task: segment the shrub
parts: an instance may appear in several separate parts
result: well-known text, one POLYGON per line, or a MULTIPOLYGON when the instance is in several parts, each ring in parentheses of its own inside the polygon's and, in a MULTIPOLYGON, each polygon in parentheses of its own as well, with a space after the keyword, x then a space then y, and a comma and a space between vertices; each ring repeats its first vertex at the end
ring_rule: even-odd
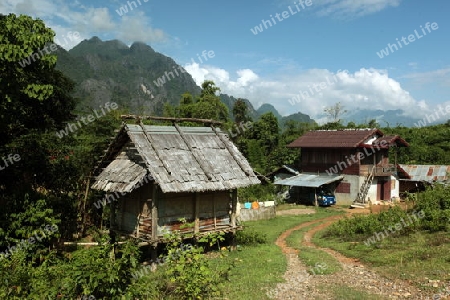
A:
MULTIPOLYGON (((158 268, 155 273, 150 273, 148 276, 142 277, 132 284, 127 291, 127 295, 131 299, 139 298, 150 299, 208 299, 221 296, 222 292, 223 284, 228 278, 234 265, 230 265, 223 269, 213 269, 210 264, 208 258, 203 254, 204 250, 202 247, 181 244, 181 237, 175 233, 167 237, 169 241, 166 247, 167 255, 163 260, 163 265, 158 268)), ((211 242, 215 244, 215 240, 211 242)))
MULTIPOLYGON (((335 223, 325 231, 324 236, 329 237, 335 237, 345 241, 358 240, 362 240, 378 232, 381 232, 390 226, 395 226, 395 224, 400 223, 402 219, 407 221, 409 213, 402 210, 399 207, 395 206, 386 211, 379 214, 373 214, 365 216, 354 216, 351 218, 346 218, 335 223)), ((396 234, 406 234, 412 232, 419 224, 414 222, 406 226, 402 226, 402 229, 394 233, 396 234)))
POLYGON ((424 230, 428 230, 432 232, 441 231, 448 231, 450 227, 450 187, 437 184, 431 187, 429 187, 423 192, 417 195, 416 209, 424 211, 425 217, 420 220, 420 228, 424 230))
POLYGON ((242 202, 265 201, 270 201, 275 199, 275 185, 271 184, 261 185, 263 184, 259 185, 252 185, 244 188, 240 188, 238 189, 238 193, 239 201, 242 202))
POLYGON ((236 235, 236 240, 237 244, 244 245, 250 245, 263 244, 267 243, 267 235, 256 231, 255 230, 244 228, 246 229, 237 232, 236 235))

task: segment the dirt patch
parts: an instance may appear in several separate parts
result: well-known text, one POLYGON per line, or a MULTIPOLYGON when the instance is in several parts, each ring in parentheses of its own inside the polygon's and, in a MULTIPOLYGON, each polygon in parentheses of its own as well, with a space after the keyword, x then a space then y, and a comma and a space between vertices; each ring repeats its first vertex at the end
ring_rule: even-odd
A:
POLYGON ((296 215, 313 214, 317 212, 313 209, 309 208, 303 208, 301 209, 290 209, 286 210, 276 211, 276 215, 278 216, 287 215, 296 215))

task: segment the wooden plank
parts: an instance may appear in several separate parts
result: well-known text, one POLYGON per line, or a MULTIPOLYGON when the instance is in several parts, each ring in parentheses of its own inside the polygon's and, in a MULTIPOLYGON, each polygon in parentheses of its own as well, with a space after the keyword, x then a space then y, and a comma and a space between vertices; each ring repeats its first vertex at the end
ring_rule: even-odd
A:
POLYGON ((232 192, 232 199, 231 218, 231 226, 232 228, 236 228, 236 216, 237 198, 237 189, 233 189, 232 192))
POLYGON ((158 208, 159 204, 158 193, 158 186, 155 184, 153 184, 152 189, 152 208, 151 212, 152 224, 152 230, 151 235, 152 233, 152 240, 156 240, 157 239, 158 225, 158 208))
POLYGON ((195 192, 194 195, 195 209, 194 210, 194 219, 195 217, 194 224, 194 233, 198 233, 200 228, 199 217, 199 212, 200 208, 199 205, 200 201, 199 200, 199 196, 197 192, 195 192))
POLYGON ((159 120, 163 121, 182 122, 186 121, 189 122, 196 122, 210 124, 222 124, 222 122, 210 119, 187 118, 164 117, 150 116, 146 116, 128 115, 121 115, 121 118, 124 119, 146 120, 159 120))
POLYGON ((213 195, 213 202, 212 200, 213 204, 213 213, 214 225, 214 229, 218 228, 217 227, 216 209, 216 206, 214 194, 213 195))

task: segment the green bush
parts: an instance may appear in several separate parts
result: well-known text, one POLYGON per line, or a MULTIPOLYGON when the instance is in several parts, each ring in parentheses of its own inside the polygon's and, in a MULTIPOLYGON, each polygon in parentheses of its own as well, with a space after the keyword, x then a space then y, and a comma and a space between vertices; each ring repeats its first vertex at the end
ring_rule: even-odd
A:
POLYGON ((445 186, 437 184, 431 187, 428 187, 425 191, 417 194, 416 209, 424 211, 425 217, 420 220, 420 229, 427 230, 432 232, 443 231, 448 231, 450 228, 450 186, 445 186))
POLYGON ((236 240, 237 244, 242 245, 252 245, 263 244, 267 243, 267 235, 254 230, 245 228, 244 230, 238 231, 237 230, 236 236, 236 240))
POLYGON ((383 232, 388 228, 398 223, 402 224, 401 230, 394 231, 389 235, 403 235, 408 234, 416 230, 426 230, 431 232, 446 231, 450 230, 450 187, 441 185, 435 185, 428 188, 424 191, 415 195, 415 205, 412 211, 404 211, 396 206, 385 212, 378 214, 373 214, 366 216, 356 216, 341 220, 331 226, 324 232, 323 236, 339 238, 344 241, 361 240, 365 239, 379 232, 383 232), (406 222, 408 226, 403 226, 402 220, 406 222))
POLYGON ((97 299, 119 299, 125 292, 132 279, 131 275, 138 266, 139 249, 135 243, 128 242, 117 248, 115 254, 113 245, 106 243, 100 246, 87 249, 81 249, 69 254, 67 258, 61 257, 54 251, 48 254, 40 265, 34 265, 27 258, 26 254, 22 251, 16 251, 11 256, 0 261, 0 277, 2 281, 0 285, 0 299, 78 299, 84 296, 93 296, 97 299))
MULTIPOLYGON (((341 220, 331 226, 325 231, 324 236, 338 238, 344 241, 361 240, 373 235, 378 232, 382 232, 391 226, 392 228, 398 223, 403 224, 402 220, 407 221, 413 212, 407 212, 396 206, 378 214, 372 214, 365 216, 355 216, 341 220)), ((393 235, 406 234, 410 233, 419 226, 419 222, 413 222, 407 226, 402 226, 401 230, 396 231, 393 235)))
POLYGON ((450 186, 445 187, 444 185, 437 184, 435 186, 429 187, 423 192, 422 192, 417 195, 416 210, 424 210, 428 211, 433 210, 450 210, 450 186))
POLYGON ((270 201, 275 200, 275 185, 271 184, 267 184, 265 185, 259 184, 261 185, 253 185, 243 188, 239 188, 238 190, 238 194, 239 202, 244 203, 242 202, 265 201, 270 201))
MULTIPOLYGON (((175 234, 168 237, 169 241, 166 247, 167 252, 167 256, 162 259, 163 263, 156 271, 137 279, 128 289, 126 295, 130 299, 208 299, 222 296, 223 283, 228 279, 234 266, 235 265, 231 264, 225 268, 215 269, 212 268, 207 257, 203 254, 204 250, 202 247, 182 244, 179 236, 175 234)), ((216 238, 209 240, 209 242, 215 244, 216 238)))

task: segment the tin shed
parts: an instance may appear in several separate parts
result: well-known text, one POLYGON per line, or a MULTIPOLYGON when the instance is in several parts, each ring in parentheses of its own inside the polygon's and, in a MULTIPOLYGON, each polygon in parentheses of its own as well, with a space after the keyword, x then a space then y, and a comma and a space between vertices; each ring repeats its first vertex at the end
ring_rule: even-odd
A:
POLYGON ((120 235, 131 236, 152 244, 162 241, 165 234, 177 230, 187 234, 203 234, 216 231, 233 232, 237 229, 236 218, 237 188, 260 183, 246 159, 229 139, 227 135, 214 126, 208 127, 180 127, 175 121, 172 126, 136 125, 124 124, 108 149, 99 167, 95 172, 96 180, 91 188, 107 192, 111 206, 111 230, 120 235), (194 227, 179 229, 182 224, 181 219, 194 223, 194 227))

